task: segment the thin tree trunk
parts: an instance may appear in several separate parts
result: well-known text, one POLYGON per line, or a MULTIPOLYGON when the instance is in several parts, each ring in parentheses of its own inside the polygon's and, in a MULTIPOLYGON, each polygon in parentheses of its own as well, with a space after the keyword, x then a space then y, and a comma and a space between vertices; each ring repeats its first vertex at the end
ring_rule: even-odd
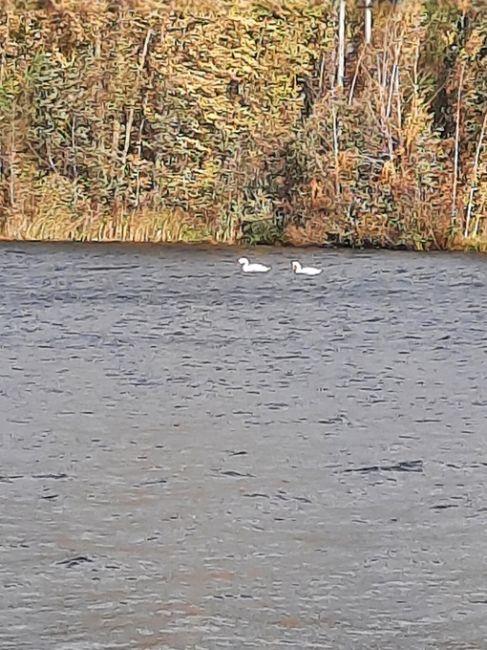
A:
POLYGON ((78 173, 77 160, 76 137, 76 116, 77 115, 73 114, 71 122, 71 143, 72 167, 72 171, 74 179, 73 187, 74 193, 74 204, 76 207, 78 200, 78 173))
POLYGON ((372 40, 372 0, 365 0, 365 18, 364 22, 365 42, 368 46, 372 40))
POLYGON ((139 207, 141 183, 140 182, 140 168, 142 157, 142 153, 143 135, 145 123, 145 115, 149 99, 149 93, 147 92, 144 98, 141 119, 139 127, 139 132, 137 146, 137 161, 136 182, 136 186, 135 207, 139 207))
POLYGON ((396 77, 398 80, 399 74, 399 70, 401 51, 403 43, 403 37, 401 34, 401 38, 397 47, 395 51, 394 61, 392 65, 392 71, 390 76, 389 85, 389 93, 387 103, 386 113, 386 117, 389 118, 391 114, 392 108, 393 94, 397 87, 396 82, 396 77))
POLYGON ((350 106, 353 100, 355 89, 357 82, 359 73, 362 63, 364 57, 364 53, 362 50, 359 57, 356 65, 355 70, 350 89, 348 102, 350 106))
MULTIPOLYGON (((130 146, 131 133, 134 119, 134 107, 132 106, 129 111, 125 131, 125 137, 124 146, 122 154, 122 164, 120 174, 120 180, 122 179, 125 171, 126 164, 128 153, 130 146)), ((138 88, 141 73, 142 73, 145 63, 148 51, 150 40, 152 36, 152 29, 148 28, 138 68, 136 80, 136 85, 138 88)))
POLYGON ((466 63, 464 63, 461 69, 457 97, 456 126, 454 152, 454 160, 453 179, 452 196, 451 219, 452 225, 456 225, 457 219, 457 201, 458 187, 459 165, 460 132, 461 105, 463 88, 463 83, 466 63))
POLYGON ((77 161, 76 138, 76 117, 74 113, 71 122, 71 137, 72 159, 72 171, 76 181, 77 181, 78 177, 77 161))
POLYGON ((338 112, 336 106, 332 110, 333 120, 333 144, 334 152, 335 174, 335 189, 337 197, 340 196, 341 191, 340 182, 339 152, 339 136, 338 132, 339 128, 338 121, 338 112))
POLYGON ((397 122, 398 132, 401 133, 402 129, 402 105, 401 101, 400 78, 400 68, 398 67, 395 79, 396 92, 397 110, 397 122))
POLYGON ((13 115, 11 119, 10 140, 9 171, 9 197, 10 207, 14 209, 16 202, 16 191, 15 187, 16 173, 16 144, 15 123, 15 119, 13 115))
POLYGON ((478 188, 477 186, 478 180, 478 171, 483 144, 484 137, 487 126, 487 113, 486 111, 484 118, 478 142, 474 161, 473 174, 473 179, 471 185, 469 196, 464 233, 466 239, 469 235, 471 218, 472 214, 474 195, 478 188))
POLYGON ((342 88, 344 84, 345 64, 345 49, 346 27, 346 0, 339 0, 338 37, 338 51, 337 74, 337 86, 342 88))

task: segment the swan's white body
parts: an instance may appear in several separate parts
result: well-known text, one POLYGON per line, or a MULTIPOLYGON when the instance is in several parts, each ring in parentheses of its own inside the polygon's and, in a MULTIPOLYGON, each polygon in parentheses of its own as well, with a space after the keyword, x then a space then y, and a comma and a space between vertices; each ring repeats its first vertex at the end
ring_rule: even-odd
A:
POLYGON ((246 273, 264 273, 270 271, 271 267, 262 264, 256 263, 250 263, 246 257, 242 257, 238 259, 238 263, 242 265, 242 270, 246 273))
POLYGON ((300 274, 304 275, 313 276, 318 275, 322 273, 322 269, 320 269, 313 267, 303 267, 300 262, 296 261, 292 261, 292 269, 295 274, 300 274))

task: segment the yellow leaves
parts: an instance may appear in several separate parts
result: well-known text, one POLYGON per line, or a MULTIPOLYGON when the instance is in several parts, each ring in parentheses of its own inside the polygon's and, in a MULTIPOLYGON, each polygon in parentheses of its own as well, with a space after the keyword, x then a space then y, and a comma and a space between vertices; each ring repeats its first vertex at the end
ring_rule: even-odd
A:
POLYGON ((236 50, 231 53, 232 58, 236 61, 236 66, 232 61, 232 66, 239 77, 242 71, 251 76, 256 76, 262 71, 262 67, 256 59, 250 55, 244 52, 240 52, 236 50))
POLYGON ((197 139, 184 139, 181 141, 185 141, 187 145, 187 149, 190 151, 196 151, 199 153, 207 154, 209 152, 209 148, 202 143, 202 142, 197 139))
POLYGON ((479 29, 478 30, 474 29, 471 34, 465 46, 465 52, 472 60, 476 58, 483 49, 486 38, 486 33, 479 29))
POLYGON ((467 14, 470 9, 472 8, 472 1, 470 0, 457 0, 458 5, 458 9, 464 14, 467 14))
POLYGON ((384 164, 382 169, 381 176, 381 181, 387 184, 391 183, 395 180, 396 176, 396 169, 393 160, 387 160, 384 164))
POLYGON ((258 22, 251 16, 242 15, 241 10, 235 7, 230 9, 228 16, 228 19, 234 22, 247 28, 254 28, 258 26, 258 22))
POLYGON ((355 170, 360 159, 360 152, 353 148, 349 148, 349 149, 339 152, 337 161, 340 169, 345 173, 349 173, 355 170))
POLYGON ((453 31, 445 31, 441 33, 440 37, 446 49, 447 48, 448 48, 455 44, 457 36, 457 34, 453 31))
POLYGON ((209 113, 205 113, 205 119, 211 121, 218 121, 220 118, 220 116, 215 113, 211 112, 209 113))
POLYGON ((56 51, 54 54, 54 58, 60 65, 64 69, 69 67, 73 65, 75 61, 76 57, 75 51, 71 52, 71 56, 69 58, 60 51, 56 51))

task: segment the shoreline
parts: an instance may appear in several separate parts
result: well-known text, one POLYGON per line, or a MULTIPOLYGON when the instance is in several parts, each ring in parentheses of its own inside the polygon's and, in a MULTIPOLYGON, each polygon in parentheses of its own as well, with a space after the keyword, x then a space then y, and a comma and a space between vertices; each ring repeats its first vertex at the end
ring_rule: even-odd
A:
POLYGON ((391 246, 384 246, 368 244, 354 245, 322 242, 296 243, 281 241, 277 241, 271 244, 263 242, 250 243, 243 240, 232 242, 218 241, 214 239, 192 240, 173 240, 169 241, 157 240, 144 240, 109 238, 98 239, 94 238, 86 239, 74 238, 19 238, 0 236, 0 245, 11 244, 49 244, 57 246, 64 245, 110 245, 159 247, 172 248, 179 247, 199 249, 204 248, 242 250, 258 250, 266 249, 270 250, 289 249, 298 251, 311 249, 318 250, 341 251, 350 251, 355 252, 368 251, 399 253, 444 254, 483 254, 487 253, 487 241, 474 242, 465 241, 447 248, 439 248, 417 249, 403 245, 391 246))

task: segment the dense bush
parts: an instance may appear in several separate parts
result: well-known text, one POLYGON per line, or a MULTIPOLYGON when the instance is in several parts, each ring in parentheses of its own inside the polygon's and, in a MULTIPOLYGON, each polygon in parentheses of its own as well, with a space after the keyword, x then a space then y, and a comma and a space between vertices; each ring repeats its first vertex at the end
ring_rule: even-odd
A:
POLYGON ((51 239, 212 240, 233 242, 243 237, 251 241, 329 242, 419 248, 483 245, 487 238, 487 12, 467 0, 374 1, 372 43, 364 43, 364 3, 347 1, 345 83, 337 83, 337 2, 333 0, 47 0, 4 0, 0 13, 0 229, 5 237, 51 239))

